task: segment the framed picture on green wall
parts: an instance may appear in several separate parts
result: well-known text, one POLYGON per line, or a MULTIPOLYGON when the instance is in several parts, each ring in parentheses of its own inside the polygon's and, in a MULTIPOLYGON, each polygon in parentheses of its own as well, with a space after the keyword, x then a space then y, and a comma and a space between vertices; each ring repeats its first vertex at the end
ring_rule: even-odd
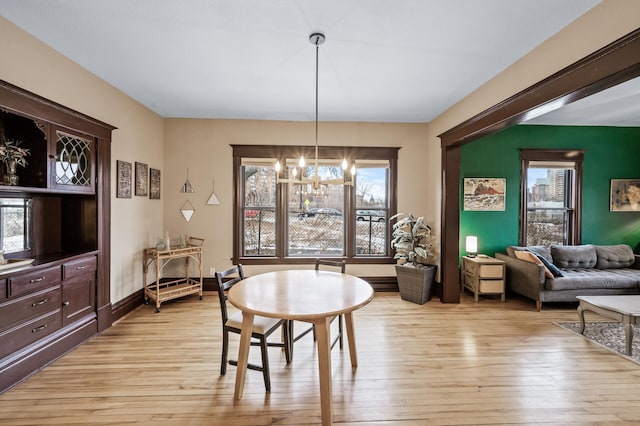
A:
POLYGON ((640 211, 640 179, 611 179, 610 200, 610 211, 640 211))
POLYGON ((505 198, 506 178, 464 178, 463 185, 464 185, 463 192, 464 196, 463 209, 466 211, 505 211, 505 198))

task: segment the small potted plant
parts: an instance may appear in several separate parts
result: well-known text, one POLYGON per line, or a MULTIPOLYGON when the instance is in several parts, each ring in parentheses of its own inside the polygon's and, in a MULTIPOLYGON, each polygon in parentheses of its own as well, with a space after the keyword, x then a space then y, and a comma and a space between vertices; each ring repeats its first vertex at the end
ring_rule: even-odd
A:
POLYGON ((431 298, 437 265, 427 263, 433 256, 432 250, 433 246, 431 227, 425 223, 423 217, 416 218, 411 214, 398 213, 389 219, 399 218, 393 225, 391 245, 395 252, 394 259, 398 260, 396 271, 401 298, 419 304, 423 304, 431 298))
POLYGON ((27 164, 26 157, 31 154, 29 149, 21 147, 22 141, 9 139, 0 146, 0 159, 4 164, 5 175, 4 176, 4 184, 13 186, 18 185, 17 166, 25 167, 27 164))

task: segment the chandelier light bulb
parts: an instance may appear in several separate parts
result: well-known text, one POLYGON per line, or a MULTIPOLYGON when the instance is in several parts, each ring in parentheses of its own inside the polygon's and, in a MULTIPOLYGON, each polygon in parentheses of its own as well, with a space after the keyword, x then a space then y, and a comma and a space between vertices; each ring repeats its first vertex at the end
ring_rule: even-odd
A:
POLYGON ((347 170, 348 166, 348 162, 347 162, 346 158, 344 158, 342 164, 342 168, 343 170, 347 170))
POLYGON ((356 175, 356 167, 354 163, 351 168, 351 175, 354 176, 356 175))
POLYGON ((303 156, 301 156, 299 160, 299 164, 300 168, 304 167, 305 165, 305 160, 303 156))
POLYGON ((279 161, 277 161, 275 165, 275 169, 277 173, 279 173, 281 169, 281 166, 279 161))
POLYGON ((292 172, 294 179, 297 175, 297 168, 294 167, 292 171, 292 172))

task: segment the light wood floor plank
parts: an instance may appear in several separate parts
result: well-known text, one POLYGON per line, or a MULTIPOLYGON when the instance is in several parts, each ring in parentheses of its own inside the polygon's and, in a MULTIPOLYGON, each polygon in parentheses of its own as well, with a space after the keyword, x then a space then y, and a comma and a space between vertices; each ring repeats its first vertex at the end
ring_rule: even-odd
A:
MULTIPOLYGON (((334 423, 345 425, 402 425, 591 424, 637 424, 640 420, 640 367, 552 324, 556 321, 577 320, 576 305, 547 305, 537 313, 533 302, 511 296, 505 303, 487 296, 477 303, 466 293, 459 305, 443 304, 435 299, 422 306, 401 300, 397 293, 380 293, 369 305, 354 313, 359 368, 352 370, 348 350, 331 352, 334 423)), ((61 425, 158 423, 165 425, 228 425, 232 426, 320 424, 320 412, 317 353, 310 334, 295 344, 293 362, 287 366, 281 348, 270 348, 272 393, 265 393, 261 373, 248 370, 243 400, 233 401, 235 367, 229 366, 226 376, 219 376, 221 332, 217 295, 208 292, 202 301, 193 296, 166 303, 158 315, 151 306, 141 306, 103 333, 0 397, 0 423, 4 425, 61 425)), ((238 336, 232 336, 230 355, 235 359, 238 349, 238 336)), ((251 348, 250 361, 260 363, 258 348, 251 348)), ((600 319, 592 314, 586 321, 600 319)))

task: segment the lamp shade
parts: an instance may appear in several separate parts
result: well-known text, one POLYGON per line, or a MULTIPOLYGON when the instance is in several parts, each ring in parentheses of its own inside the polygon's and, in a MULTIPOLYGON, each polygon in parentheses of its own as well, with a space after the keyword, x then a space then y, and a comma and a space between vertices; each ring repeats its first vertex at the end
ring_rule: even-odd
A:
POLYGON ((476 255, 478 251, 478 241, 477 236, 468 236, 466 237, 465 246, 465 251, 466 251, 468 255, 472 257, 476 255))

